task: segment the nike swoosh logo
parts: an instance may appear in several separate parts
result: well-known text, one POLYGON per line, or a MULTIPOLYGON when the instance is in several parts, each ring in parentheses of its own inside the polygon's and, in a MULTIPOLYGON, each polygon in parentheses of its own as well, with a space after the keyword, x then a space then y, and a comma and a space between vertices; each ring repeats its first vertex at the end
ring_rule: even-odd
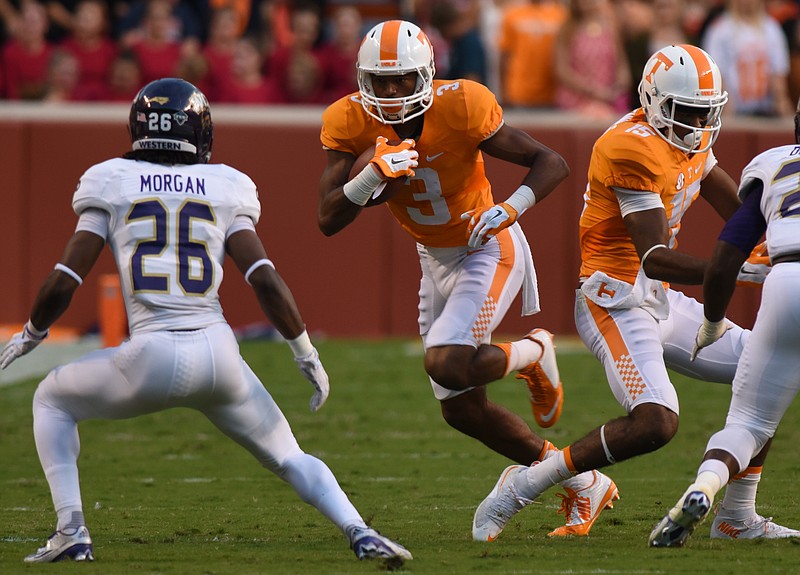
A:
POLYGON ((398 159, 395 158, 391 159, 391 164, 396 165, 404 162, 407 160, 398 159))
POLYGON ((543 422, 549 422, 554 416, 559 406, 558 402, 555 403, 555 404, 548 414, 541 416, 540 417, 543 422))
POLYGON ((444 154, 444 152, 440 152, 440 153, 433 155, 426 155, 426 161, 429 162, 433 161, 434 160, 444 154))

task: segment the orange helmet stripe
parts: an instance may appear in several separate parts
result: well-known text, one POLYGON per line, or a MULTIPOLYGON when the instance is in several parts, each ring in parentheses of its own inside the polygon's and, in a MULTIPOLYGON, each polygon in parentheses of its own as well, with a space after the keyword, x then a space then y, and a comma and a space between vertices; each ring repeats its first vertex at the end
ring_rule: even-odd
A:
POLYGON ((380 47, 380 60, 397 60, 398 56, 397 52, 398 46, 398 40, 400 28, 402 21, 398 20, 392 20, 384 23, 381 34, 380 47))
POLYGON ((699 89, 704 91, 706 90, 713 91, 715 87, 714 82, 712 67, 708 57, 705 52, 694 46, 690 45, 681 46, 686 50, 692 59, 698 72, 699 89))

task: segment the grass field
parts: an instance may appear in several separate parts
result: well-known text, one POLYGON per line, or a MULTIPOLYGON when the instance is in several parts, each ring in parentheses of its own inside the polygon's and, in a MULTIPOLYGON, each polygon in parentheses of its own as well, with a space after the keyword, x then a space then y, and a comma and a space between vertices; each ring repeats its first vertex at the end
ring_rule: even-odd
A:
MULTIPOLYGON (((329 341, 318 345, 332 382, 332 394, 322 412, 309 414, 310 386, 299 376, 286 345, 262 342, 244 343, 242 352, 282 407, 304 449, 326 461, 368 523, 407 546, 416 557, 401 572, 420 574, 689 574, 800 574, 800 541, 729 542, 708 540, 708 520, 684 549, 649 549, 646 545, 649 530, 691 481, 709 435, 723 424, 730 388, 674 376, 682 402, 681 430, 671 444, 657 453, 617 465, 608 471, 620 488, 621 500, 602 516, 587 539, 551 540, 545 535, 562 521, 554 488, 517 516, 496 542, 487 545, 471 541, 472 513, 508 462, 476 442, 451 430, 442 420, 422 370, 419 346, 407 341, 363 342, 329 341)), ((82 423, 81 476, 86 517, 95 542, 95 563, 25 566, 21 558, 35 549, 53 529, 51 502, 32 439, 30 406, 35 380, 0 389, 0 574, 73 572, 107 574, 353 574, 382 572, 381 563, 357 561, 339 532, 276 477, 264 471, 245 451, 220 435, 199 413, 175 410, 133 420, 82 423)), ((562 446, 612 417, 622 415, 593 356, 558 350, 567 401, 559 424, 541 434, 562 446)), ((779 430, 759 494, 759 512, 787 525, 800 526, 799 478, 800 412, 793 405, 779 430)), ((491 385, 490 396, 532 422, 525 393, 512 377, 491 385)), ((36 361, 35 354, 19 361, 36 361)))

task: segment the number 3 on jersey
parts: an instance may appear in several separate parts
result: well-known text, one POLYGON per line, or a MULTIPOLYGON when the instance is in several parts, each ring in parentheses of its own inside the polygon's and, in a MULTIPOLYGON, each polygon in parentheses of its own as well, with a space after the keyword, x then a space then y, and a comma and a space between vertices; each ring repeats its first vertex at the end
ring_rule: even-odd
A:
POLYGON ((216 219, 211 206, 205 203, 190 200, 181 205, 177 211, 177 234, 171 234, 169 229, 170 215, 167 208, 159 200, 143 200, 133 204, 126 219, 128 223, 138 220, 152 219, 154 235, 138 241, 131 257, 131 270, 133 291, 158 292, 169 293, 170 284, 169 277, 163 274, 147 274, 144 270, 145 258, 152 256, 160 257, 164 255, 168 248, 172 248, 177 258, 178 284, 186 295, 203 295, 212 287, 214 268, 206 243, 191 240, 191 230, 192 220, 201 220, 214 223, 216 219), (199 267, 200 273, 193 273, 193 263, 195 268, 199 267), (174 247, 170 245, 170 239, 174 239, 174 247))

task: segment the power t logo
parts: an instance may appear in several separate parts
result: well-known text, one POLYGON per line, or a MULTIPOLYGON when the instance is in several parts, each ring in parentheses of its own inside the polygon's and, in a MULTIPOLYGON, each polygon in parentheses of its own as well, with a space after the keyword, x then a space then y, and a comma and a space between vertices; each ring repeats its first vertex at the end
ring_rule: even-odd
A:
POLYGON ((668 70, 672 67, 674 63, 662 52, 658 52, 655 56, 656 61, 653 66, 653 67, 647 75, 646 78, 647 82, 652 82, 652 78, 656 71, 663 65, 664 69, 668 70))

